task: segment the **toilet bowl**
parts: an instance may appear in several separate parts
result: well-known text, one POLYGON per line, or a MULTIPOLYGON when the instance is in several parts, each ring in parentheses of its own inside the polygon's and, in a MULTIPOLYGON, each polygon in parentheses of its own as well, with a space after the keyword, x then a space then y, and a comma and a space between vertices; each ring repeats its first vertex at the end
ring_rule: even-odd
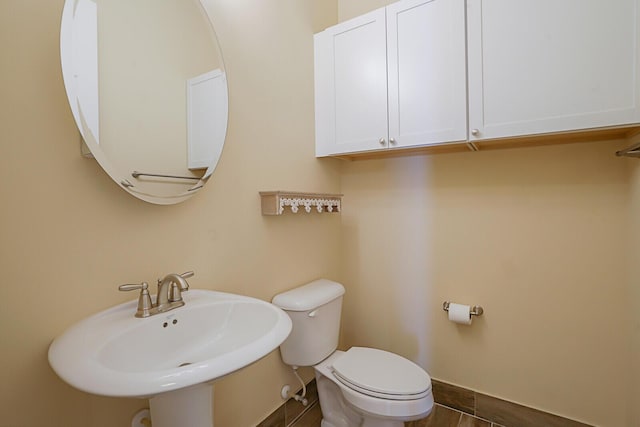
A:
POLYGON ((380 427, 402 427, 404 422, 423 418, 429 415, 434 405, 430 377, 421 368, 409 361, 395 354, 369 348, 353 347, 346 352, 336 351, 326 359, 314 366, 323 416, 325 420, 321 427, 349 427, 353 426, 380 427))
POLYGON ((322 427, 402 427, 405 421, 425 418, 433 409, 433 399, 430 377, 422 368, 405 358, 393 353, 377 349, 362 347, 353 347, 346 351, 337 351, 342 299, 344 288, 340 283, 321 279, 275 296, 272 302, 284 310, 292 318, 293 328, 291 334, 279 348, 283 361, 296 369, 300 366, 314 366, 320 404, 323 416, 322 427))

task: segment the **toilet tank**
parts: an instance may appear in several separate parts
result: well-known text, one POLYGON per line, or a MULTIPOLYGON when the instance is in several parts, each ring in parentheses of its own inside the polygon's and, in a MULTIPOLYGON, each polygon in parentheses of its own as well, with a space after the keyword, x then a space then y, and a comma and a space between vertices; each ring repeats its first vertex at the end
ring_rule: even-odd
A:
POLYGON ((342 297, 345 291, 342 284, 325 279, 320 279, 277 295, 273 298, 272 303, 285 311, 290 317, 292 321, 292 330, 289 336, 280 346, 281 357, 286 364, 294 366, 313 366, 320 362, 333 353, 338 345, 341 315, 342 297))

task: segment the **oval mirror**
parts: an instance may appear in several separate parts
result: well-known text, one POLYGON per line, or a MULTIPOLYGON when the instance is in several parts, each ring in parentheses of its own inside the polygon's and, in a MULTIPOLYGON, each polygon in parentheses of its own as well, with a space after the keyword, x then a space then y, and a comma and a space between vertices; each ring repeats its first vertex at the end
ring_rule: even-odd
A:
POLYGON ((91 154, 118 185, 139 199, 158 204, 173 204, 186 200, 201 189, 213 173, 222 151, 226 134, 228 111, 228 97, 226 77, 219 46, 211 22, 201 0, 65 0, 61 25, 61 60, 64 83, 71 109, 83 139, 91 154))

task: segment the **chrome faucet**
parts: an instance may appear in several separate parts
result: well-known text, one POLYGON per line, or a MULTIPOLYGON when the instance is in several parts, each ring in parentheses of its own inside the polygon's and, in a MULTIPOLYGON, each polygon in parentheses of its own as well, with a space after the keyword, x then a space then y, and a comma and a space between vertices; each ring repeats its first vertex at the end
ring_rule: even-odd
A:
POLYGON ((137 310, 134 317, 142 318, 151 316, 161 313, 183 306, 184 304, 181 293, 189 289, 189 285, 185 279, 193 276, 194 272, 191 271, 181 274, 172 273, 165 276, 162 280, 158 279, 158 289, 155 303, 153 303, 148 290, 148 285, 145 281, 139 284, 126 284, 118 286, 120 291, 141 290, 138 300, 137 310))

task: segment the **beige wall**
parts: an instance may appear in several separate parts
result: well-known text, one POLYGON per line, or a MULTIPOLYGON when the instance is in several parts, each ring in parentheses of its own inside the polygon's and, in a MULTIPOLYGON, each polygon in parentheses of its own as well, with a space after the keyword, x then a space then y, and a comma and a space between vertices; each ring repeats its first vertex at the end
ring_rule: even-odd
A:
POLYGON ((630 324, 638 321, 637 285, 631 288, 627 278, 630 205, 627 160, 612 155, 624 143, 606 142, 548 147, 355 162, 343 165, 342 186, 346 202, 342 213, 346 293, 343 335, 346 345, 374 346, 395 351, 421 364, 435 378, 598 426, 629 426, 626 407, 634 402, 629 394, 630 324), (485 307, 485 314, 468 327, 449 322, 441 306, 444 300, 485 307))
POLYGON ((385 6, 395 2, 397 0, 369 0, 365 1, 355 0, 338 0, 338 18, 340 22, 353 18, 362 14, 385 6))
MULTIPOLYGON (((116 291, 120 283, 152 280, 169 272, 195 270, 192 287, 230 291, 270 300, 276 293, 321 276, 336 277, 339 269, 340 216, 330 215, 261 217, 258 191, 279 189, 330 192, 339 192, 338 161, 318 161, 314 158, 312 33, 328 18, 335 22, 335 13, 311 0, 254 0, 217 2, 216 25, 228 71, 230 87, 230 124, 227 144, 215 175, 203 192, 182 205, 162 207, 140 202, 123 191, 92 161, 79 157, 79 137, 66 102, 59 66, 59 23, 63 0, 30 0, 0 3, 0 50, 3 56, 0 85, 0 187, 4 203, 1 210, 0 269, 4 281, 0 289, 0 364, 3 368, 0 384, 0 426, 42 427, 128 427, 134 411, 147 405, 145 401, 103 398, 76 391, 57 378, 48 365, 46 353, 50 341, 72 323, 92 313, 133 297, 116 291)), ((215 418, 218 426, 247 427, 260 421, 281 403, 280 388, 295 381, 275 352, 253 366, 223 379, 216 387, 215 418)))
POLYGON ((631 335, 631 359, 630 378, 633 385, 627 402, 628 408, 629 426, 635 426, 640 425, 640 391, 640 264, 634 254, 640 253, 640 162, 636 159, 631 159, 630 167, 631 171, 631 224, 630 229, 632 238, 629 247, 629 252, 630 274, 629 278, 631 309, 636 315, 632 320, 630 325, 631 335))

